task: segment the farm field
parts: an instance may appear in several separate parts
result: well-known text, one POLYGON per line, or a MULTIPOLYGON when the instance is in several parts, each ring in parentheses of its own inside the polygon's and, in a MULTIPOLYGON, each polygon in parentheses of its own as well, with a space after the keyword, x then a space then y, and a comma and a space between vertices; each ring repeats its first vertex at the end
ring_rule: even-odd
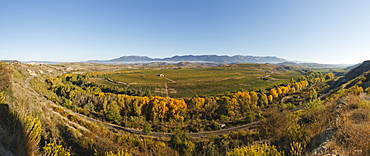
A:
POLYGON ((122 87, 126 89, 136 90, 142 92, 149 92, 153 95, 162 96, 168 96, 174 98, 184 98, 196 96, 202 96, 219 95, 235 91, 243 91, 265 89, 288 81, 292 78, 296 78, 303 75, 298 71, 285 69, 279 66, 268 64, 232 64, 234 65, 205 68, 187 68, 163 69, 133 70, 122 73, 108 74, 103 76, 99 76, 91 78, 90 81, 100 84, 122 87), (107 79, 115 81, 110 83, 107 79), (159 76, 161 74, 165 75, 163 77, 159 76))

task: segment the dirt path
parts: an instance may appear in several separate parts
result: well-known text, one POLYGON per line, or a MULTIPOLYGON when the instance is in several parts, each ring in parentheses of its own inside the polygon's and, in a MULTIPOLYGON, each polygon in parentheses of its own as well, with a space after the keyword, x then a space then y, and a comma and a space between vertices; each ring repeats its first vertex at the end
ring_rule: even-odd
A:
POLYGON ((164 76, 165 79, 174 83, 175 83, 177 82, 169 78, 165 77, 164 76))
POLYGON ((283 103, 289 99, 290 99, 294 96, 286 96, 284 97, 280 100, 282 103, 283 103))
POLYGON ((124 85, 128 85, 129 86, 133 84, 139 84, 137 83, 128 83, 119 81, 113 80, 109 78, 105 78, 105 80, 106 80, 113 83, 124 85))
POLYGON ((167 97, 169 97, 168 91, 168 87, 167 83, 164 83, 165 89, 166 98, 167 97))
POLYGON ((231 79, 235 79, 236 80, 241 79, 247 77, 245 76, 242 76, 238 77, 232 77, 226 78, 215 80, 216 82, 223 81, 231 79))

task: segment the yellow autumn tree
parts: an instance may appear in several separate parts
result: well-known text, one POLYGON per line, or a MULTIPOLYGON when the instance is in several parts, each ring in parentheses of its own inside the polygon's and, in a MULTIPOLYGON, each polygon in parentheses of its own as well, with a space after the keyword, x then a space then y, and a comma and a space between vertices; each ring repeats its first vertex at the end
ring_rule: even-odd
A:
POLYGON ((258 96, 256 92, 252 91, 250 92, 251 100, 251 107, 253 108, 257 108, 257 105, 259 97, 258 96))
POLYGON ((277 87, 276 90, 277 94, 280 95, 283 93, 281 87, 277 87))
POLYGON ((270 95, 268 95, 268 101, 271 102, 273 101, 273 97, 270 93, 270 95))
POLYGON ((205 98, 197 97, 195 97, 188 100, 188 104, 190 112, 189 112, 193 118, 198 118, 202 116, 202 114, 205 110, 204 111, 205 98))
POLYGON ((171 99, 168 105, 169 110, 168 110, 167 114, 168 112, 168 118, 182 121, 183 119, 184 121, 184 116, 183 116, 186 112, 186 106, 187 106, 184 100, 183 99, 179 100, 175 99, 171 99))
MULTIPOLYGON (((270 88, 270 95, 272 95, 272 97, 277 98, 279 95, 276 90, 277 89, 272 88, 271 90, 270 88)), ((272 100, 271 99, 271 101, 272 101, 272 100)))
POLYGON ((251 97, 249 93, 250 92, 237 92, 236 94, 236 98, 239 104, 240 110, 241 108, 240 112, 243 113, 249 110, 251 110, 251 97))

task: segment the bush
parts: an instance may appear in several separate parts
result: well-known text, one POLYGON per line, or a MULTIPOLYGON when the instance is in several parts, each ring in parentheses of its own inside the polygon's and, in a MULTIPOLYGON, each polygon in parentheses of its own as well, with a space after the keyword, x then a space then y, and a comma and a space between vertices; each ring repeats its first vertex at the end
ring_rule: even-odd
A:
POLYGON ((291 125, 295 123, 295 118, 290 112, 286 111, 280 112, 277 110, 273 110, 264 116, 268 117, 264 119, 258 127, 257 127, 260 133, 260 136, 264 139, 270 139, 273 141, 277 141, 283 138, 286 133, 288 129, 287 125, 291 125))
POLYGON ((53 141, 49 143, 48 142, 44 148, 43 146, 43 150, 44 150, 42 155, 45 156, 70 156, 71 154, 66 150, 65 149, 62 145, 59 145, 55 140, 53 141))
POLYGON ((287 151, 289 150, 290 154, 294 156, 298 156, 303 155, 305 149, 307 144, 309 141, 308 131, 302 126, 298 124, 293 124, 293 125, 289 127, 287 135, 285 137, 286 141, 285 145, 290 145, 289 149, 287 149, 287 151))
POLYGON ((192 142, 190 137, 185 134, 185 132, 179 130, 177 131, 176 131, 174 135, 171 137, 170 144, 171 147, 176 150, 182 155, 191 155, 195 148, 195 144, 192 142))
POLYGON ((251 112, 248 112, 248 113, 245 118, 245 121, 249 123, 255 121, 256 120, 255 113, 251 112))
POLYGON ((210 126, 212 130, 220 130, 221 128, 221 127, 220 123, 216 122, 213 122, 210 126))
POLYGON ((279 152, 274 145, 268 145, 267 143, 263 143, 261 144, 256 144, 238 148, 233 149, 232 151, 228 152, 227 153, 228 156, 283 156, 284 154, 283 152, 279 152))
POLYGON ((143 134, 147 134, 146 135, 151 133, 151 128, 152 128, 151 124, 147 123, 143 126, 143 134))
POLYGON ((122 119, 122 118, 118 111, 114 109, 109 109, 105 114, 105 116, 108 120, 113 121, 118 124, 120 124, 122 119))
POLYGON ((320 99, 316 99, 314 100, 310 100, 306 105, 308 108, 313 109, 321 109, 323 106, 322 101, 320 99))
POLYGON ((353 93, 358 96, 365 91, 364 90, 363 88, 359 86, 355 86, 353 89, 353 93))

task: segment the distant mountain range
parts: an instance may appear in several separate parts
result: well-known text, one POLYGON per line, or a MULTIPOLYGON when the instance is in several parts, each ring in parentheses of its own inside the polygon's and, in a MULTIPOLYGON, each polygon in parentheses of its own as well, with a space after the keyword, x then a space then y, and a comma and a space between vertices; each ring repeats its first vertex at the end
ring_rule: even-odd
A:
POLYGON ((241 55, 230 56, 206 55, 186 55, 182 56, 172 56, 174 57, 159 59, 161 58, 150 58, 146 56, 123 56, 119 58, 108 60, 91 60, 87 62, 100 63, 139 63, 148 62, 146 63, 153 62, 179 62, 183 61, 188 62, 214 63, 276 63, 287 62, 287 60, 273 56, 251 56, 245 55, 247 56, 241 55))

